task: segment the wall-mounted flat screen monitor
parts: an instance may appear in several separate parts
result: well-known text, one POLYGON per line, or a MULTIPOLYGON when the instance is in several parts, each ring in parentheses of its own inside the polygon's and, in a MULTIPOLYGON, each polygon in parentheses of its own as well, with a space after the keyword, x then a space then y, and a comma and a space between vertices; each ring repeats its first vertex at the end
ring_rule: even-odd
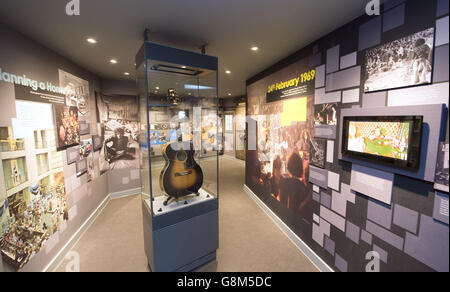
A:
POLYGON ((355 117, 344 117, 342 150, 343 155, 375 163, 383 164, 389 166, 413 171, 419 168, 422 132, 423 116, 357 116, 355 117))

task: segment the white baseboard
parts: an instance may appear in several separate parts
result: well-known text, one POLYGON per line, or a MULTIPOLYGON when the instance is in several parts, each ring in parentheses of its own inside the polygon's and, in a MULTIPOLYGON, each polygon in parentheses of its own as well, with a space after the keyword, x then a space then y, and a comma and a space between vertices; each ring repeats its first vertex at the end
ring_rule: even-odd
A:
POLYGON ((244 190, 257 204, 273 221, 279 228, 293 243, 313 264, 319 271, 324 272, 334 272, 332 268, 321 259, 315 252, 294 233, 274 212, 268 207, 252 192, 248 186, 244 185, 244 190))
POLYGON ((122 198, 139 194, 141 193, 141 188, 137 188, 135 189, 127 190, 120 192, 108 194, 98 207, 80 227, 73 235, 70 239, 58 253, 50 262, 44 269, 43 272, 50 272, 55 271, 64 260, 66 255, 78 242, 107 205, 111 200, 122 198))
POLYGON ((44 269, 43 272, 50 272, 55 271, 58 267, 63 261, 66 255, 76 244, 80 240, 83 235, 89 228, 95 220, 100 214, 106 206, 110 200, 109 194, 97 208, 72 236, 69 240, 53 259, 50 262, 44 269))
POLYGON ((116 199, 122 198, 130 196, 133 196, 141 193, 141 188, 134 188, 136 189, 131 189, 119 192, 109 194, 109 196, 111 200, 116 199))

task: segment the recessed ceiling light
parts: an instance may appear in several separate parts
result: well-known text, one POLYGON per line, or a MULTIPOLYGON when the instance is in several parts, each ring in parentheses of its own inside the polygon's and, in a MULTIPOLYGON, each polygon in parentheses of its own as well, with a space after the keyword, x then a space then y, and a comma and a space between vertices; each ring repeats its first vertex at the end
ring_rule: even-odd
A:
POLYGON ((257 51, 260 49, 256 46, 253 46, 251 49, 251 50, 256 52, 257 51))
POLYGON ((111 58, 110 63, 115 64, 119 63, 118 62, 116 59, 112 59, 111 58))
POLYGON ((129 76, 130 74, 131 73, 125 72, 124 75, 129 76))
POLYGON ((157 86, 157 87, 154 88, 157 90, 161 89, 157 86))
POLYGON ((227 74, 231 74, 231 71, 230 70, 226 70, 225 73, 227 74))
POLYGON ((182 69, 186 69, 187 67, 186 66, 182 66, 182 69))
POLYGON ((88 38, 87 41, 88 43, 95 44, 97 43, 96 39, 92 38, 88 38))
POLYGON ((233 94, 229 93, 228 92, 228 96, 231 96, 233 94))

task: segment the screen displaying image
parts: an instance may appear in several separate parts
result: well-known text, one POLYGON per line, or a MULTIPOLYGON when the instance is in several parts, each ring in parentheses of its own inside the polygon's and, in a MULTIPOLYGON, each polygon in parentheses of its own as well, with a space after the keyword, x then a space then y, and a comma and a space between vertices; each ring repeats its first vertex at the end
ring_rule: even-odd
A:
POLYGON ((362 153, 380 156, 407 161, 408 159, 408 150, 410 130, 410 122, 379 122, 357 121, 349 121, 348 132, 347 150, 362 153))

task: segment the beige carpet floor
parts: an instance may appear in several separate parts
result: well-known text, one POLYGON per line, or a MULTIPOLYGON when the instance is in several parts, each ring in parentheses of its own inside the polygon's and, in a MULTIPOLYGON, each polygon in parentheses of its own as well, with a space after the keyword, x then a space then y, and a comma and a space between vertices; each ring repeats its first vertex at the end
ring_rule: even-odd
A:
MULTIPOLYGON (((315 267, 243 190, 244 178, 244 162, 225 156, 220 162, 219 248, 217 252, 217 260, 202 267, 196 271, 209 272, 309 272, 318 271, 315 267)), ((140 196, 132 196, 111 201, 71 251, 77 252, 80 259, 80 270, 87 272, 148 272, 148 268, 143 243, 142 216, 140 196)), ((55 271, 65 271, 69 261, 65 259, 55 271)))

